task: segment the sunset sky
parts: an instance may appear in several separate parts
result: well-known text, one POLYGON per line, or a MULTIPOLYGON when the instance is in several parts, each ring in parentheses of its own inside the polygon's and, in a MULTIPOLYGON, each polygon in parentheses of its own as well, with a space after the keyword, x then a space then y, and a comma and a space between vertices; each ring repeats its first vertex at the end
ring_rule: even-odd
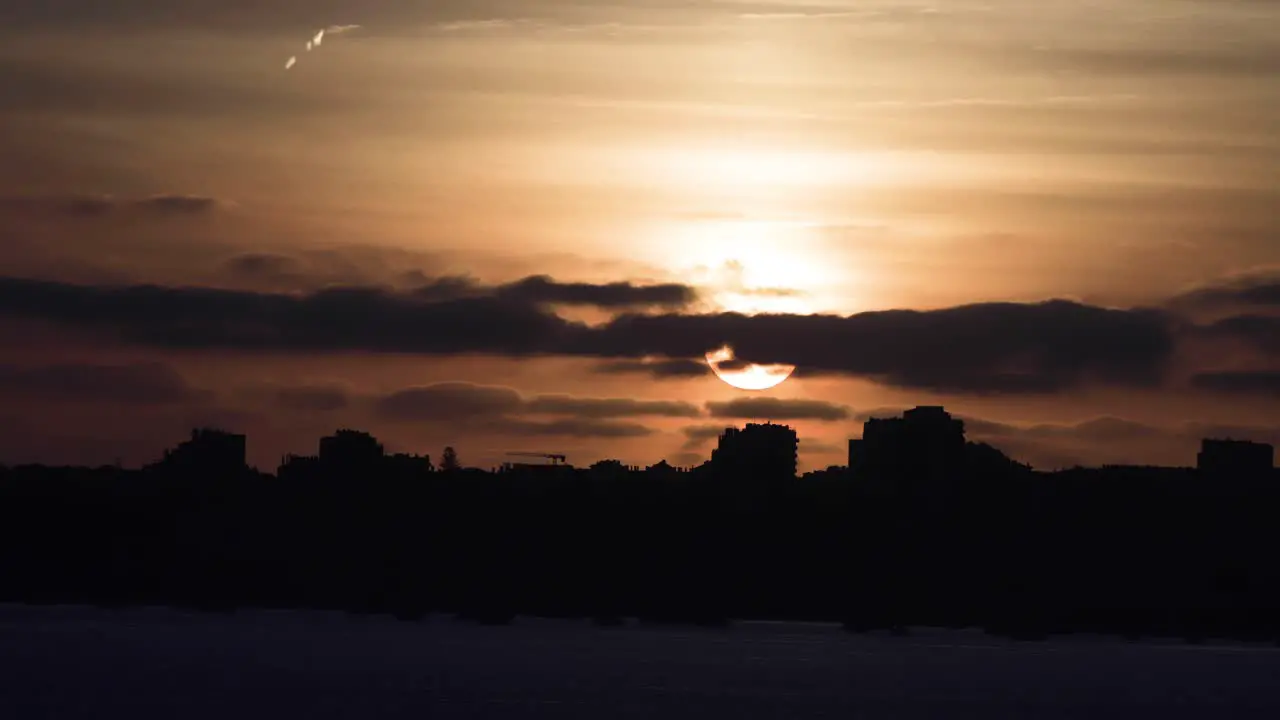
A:
POLYGON ((937 403, 969 421, 969 433, 1041 468, 1108 462, 1191 464, 1203 435, 1280 441, 1280 3, 1267 0, 774 0, 109 0, 0 0, 0 462, 146 463, 200 424, 248 433, 251 462, 272 472, 284 452, 313 453, 317 437, 344 426, 371 430, 393 450, 431 453, 453 444, 464 464, 491 467, 509 450, 564 452, 575 465, 615 457, 633 465, 700 463, 719 428, 754 420, 784 421, 800 430, 802 469, 841 464, 866 415, 937 403), (796 364, 794 376, 769 391, 739 391, 710 374, 702 355, 728 343, 745 362, 796 364), (319 28, 354 25, 309 53, 302 46, 319 28))

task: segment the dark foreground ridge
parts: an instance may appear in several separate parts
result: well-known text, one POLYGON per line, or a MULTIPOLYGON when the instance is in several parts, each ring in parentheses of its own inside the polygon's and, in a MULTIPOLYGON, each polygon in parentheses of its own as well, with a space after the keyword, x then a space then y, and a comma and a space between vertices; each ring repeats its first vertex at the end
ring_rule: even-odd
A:
POLYGON ((202 430, 159 463, 143 470, 29 467, 0 469, 0 600, 32 603, 163 604, 225 611, 241 607, 333 609, 394 614, 407 620, 442 611, 487 623, 507 623, 517 614, 711 624, 742 618, 840 621, 852 630, 897 629, 912 625, 975 626, 1022 639, 1076 631, 1280 641, 1280 524, 1275 523, 1280 494, 1270 446, 1206 440, 1198 469, 1119 467, 1037 474, 991 447, 965 442, 963 424, 938 408, 919 408, 900 418, 868 421, 861 440, 850 441, 850 467, 795 477, 797 437, 789 427, 767 424, 727 430, 710 462, 689 471, 660 464, 642 472, 610 461, 579 471, 553 455, 549 465, 510 465, 492 473, 460 469, 448 450, 438 471, 425 456, 386 455, 373 437, 346 430, 322 441, 319 456, 288 458, 274 477, 244 467, 244 437, 202 430))

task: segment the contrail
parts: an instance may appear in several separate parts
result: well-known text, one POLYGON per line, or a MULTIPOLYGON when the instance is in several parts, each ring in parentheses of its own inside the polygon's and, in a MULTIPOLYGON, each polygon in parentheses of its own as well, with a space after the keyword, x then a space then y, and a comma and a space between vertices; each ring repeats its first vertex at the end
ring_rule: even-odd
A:
MULTIPOLYGON (((317 48, 320 47, 326 35, 336 35, 352 31, 360 28, 361 25, 349 24, 347 25, 332 25, 321 29, 313 36, 306 41, 304 46, 307 53, 317 48)), ((297 62, 297 56, 292 56, 285 62, 285 70, 291 69, 297 62)))

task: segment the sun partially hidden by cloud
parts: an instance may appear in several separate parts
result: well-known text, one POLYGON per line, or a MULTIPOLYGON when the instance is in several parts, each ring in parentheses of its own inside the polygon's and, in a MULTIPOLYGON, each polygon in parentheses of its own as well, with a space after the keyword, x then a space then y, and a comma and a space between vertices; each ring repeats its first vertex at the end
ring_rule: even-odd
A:
POLYGON ((718 377, 730 385, 740 389, 757 391, 770 389, 782 383, 794 372, 796 366, 779 364, 762 365, 758 364, 741 363, 736 360, 733 350, 728 345, 706 354, 707 362, 718 377))

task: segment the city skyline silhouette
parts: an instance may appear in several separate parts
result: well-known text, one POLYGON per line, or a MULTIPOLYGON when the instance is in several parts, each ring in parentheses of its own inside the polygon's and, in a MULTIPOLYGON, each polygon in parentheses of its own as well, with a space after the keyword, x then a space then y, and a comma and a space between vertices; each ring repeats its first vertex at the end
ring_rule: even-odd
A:
POLYGON ((14 572, 0 590, 0 601, 114 604, 170 604, 212 610, 264 607, 313 608, 389 613, 410 621, 438 611, 486 624, 508 624, 519 614, 592 618, 608 626, 634 615, 643 621, 722 625, 734 619, 830 621, 857 632, 922 625, 971 626, 1022 640, 1075 631, 1181 637, 1198 642, 1210 634, 1280 641, 1280 579, 1266 561, 1269 538, 1277 533, 1266 508, 1280 497, 1280 476, 1270 444, 1204 438, 1196 468, 1117 466, 1037 472, 989 445, 966 440, 964 423, 939 406, 918 406, 895 418, 868 418, 861 438, 849 439, 847 466, 797 475, 798 434, 786 424, 754 423, 723 429, 708 461, 690 469, 661 462, 642 469, 609 459, 576 469, 563 454, 511 450, 512 460, 491 471, 469 468, 455 447, 444 449, 437 468, 429 456, 391 453, 369 433, 344 428, 321 438, 315 455, 286 455, 274 476, 248 467, 245 436, 202 428, 146 468, 0 467, 0 504, 7 538, 0 563, 14 572), (52 536, 94 538, 94 550, 77 543, 49 544, 52 536))
MULTIPOLYGON (((716 434, 717 443, 705 460, 685 466, 673 465, 664 457, 648 467, 686 472, 715 463, 718 456, 737 455, 750 458, 743 467, 754 468, 761 463, 791 468, 786 477, 844 472, 854 477, 876 472, 874 463, 869 469, 867 458, 886 453, 883 448, 915 438, 919 445, 912 450, 939 464, 955 463, 967 440, 964 419, 954 417, 942 406, 917 406, 896 417, 874 414, 867 417, 860 437, 848 439, 847 462, 799 473, 800 436, 790 426, 769 421, 747 423, 745 427, 728 426, 716 434)), ((286 453, 268 474, 299 473, 325 465, 338 470, 386 461, 414 468, 417 473, 438 471, 429 454, 390 452, 370 433, 350 428, 341 428, 319 439, 317 454, 286 453)), ((214 475, 247 471, 264 472, 247 462, 248 436, 221 428, 192 428, 190 438, 165 451, 159 460, 142 465, 139 469, 165 469, 171 472, 200 472, 214 475)), ((1245 438, 1224 435, 1201 438, 1193 467, 1202 473, 1224 475, 1264 475, 1274 469, 1274 445, 1245 438)), ((588 469, 575 467, 566 454, 510 449, 502 453, 507 461, 488 467, 487 471, 546 468, 561 470, 588 469)), ((987 448, 1026 470, 1044 472, 1107 468, 1186 469, 1187 465, 1162 466, 1138 463, 1107 463, 1094 467, 1078 464, 1070 467, 1038 468, 1012 457, 983 441, 975 445, 987 448)), ((635 472, 641 468, 612 458, 599 458, 588 463, 590 468, 611 466, 635 472)), ((453 455, 449 463, 458 463, 455 446, 446 446, 441 456, 453 455)), ((458 465, 456 469, 486 470, 485 467, 458 465)), ((708 424, 699 430, 716 428, 708 424)))

